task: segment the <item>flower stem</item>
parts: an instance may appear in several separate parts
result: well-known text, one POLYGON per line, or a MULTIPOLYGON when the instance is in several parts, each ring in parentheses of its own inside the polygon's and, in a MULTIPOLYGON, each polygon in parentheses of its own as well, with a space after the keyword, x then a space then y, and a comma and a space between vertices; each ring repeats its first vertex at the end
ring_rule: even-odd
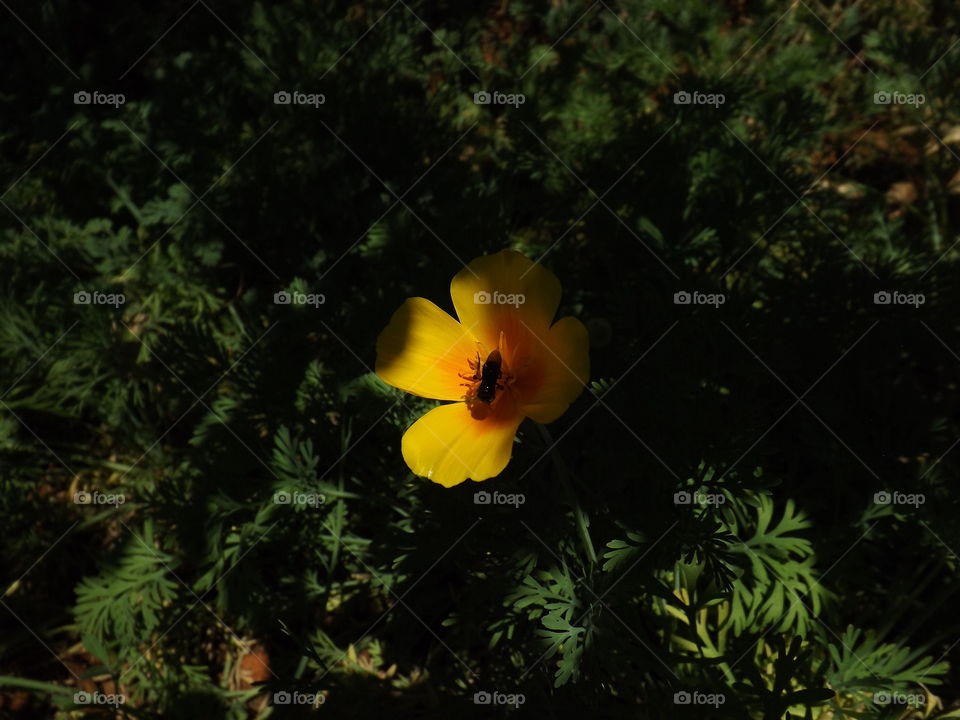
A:
POLYGON ((592 566, 597 564, 598 559, 589 532, 589 518, 581 507, 574 488, 569 470, 562 458, 556 450, 554 441, 548 429, 540 423, 535 423, 546 445, 561 482, 566 497, 573 509, 578 528, 579 535, 592 566))

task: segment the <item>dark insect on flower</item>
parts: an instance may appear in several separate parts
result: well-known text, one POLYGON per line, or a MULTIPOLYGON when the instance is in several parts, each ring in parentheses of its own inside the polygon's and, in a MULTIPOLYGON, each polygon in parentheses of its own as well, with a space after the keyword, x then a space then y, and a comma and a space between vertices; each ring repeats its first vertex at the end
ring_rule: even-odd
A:
POLYGON ((480 375, 480 384, 477 390, 476 395, 477 399, 485 403, 490 404, 494 400, 497 389, 503 390, 503 386, 498 382, 502 376, 502 372, 501 368, 502 360, 501 353, 497 350, 493 350, 488 356, 482 367, 480 375))

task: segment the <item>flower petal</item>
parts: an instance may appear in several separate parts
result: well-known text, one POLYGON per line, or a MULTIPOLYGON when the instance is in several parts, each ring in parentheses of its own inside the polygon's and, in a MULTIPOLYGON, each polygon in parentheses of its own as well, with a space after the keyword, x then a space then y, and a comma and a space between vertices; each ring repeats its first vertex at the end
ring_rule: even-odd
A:
POLYGON ((522 334, 523 324, 535 332, 544 332, 550 325, 560 303, 561 286, 555 275, 543 266, 512 250, 504 250, 494 254, 476 258, 453 278, 451 285, 451 296, 458 316, 462 324, 472 330, 484 344, 487 352, 497 348, 501 330, 509 338, 522 334), (493 293, 524 299, 520 305, 482 301, 493 300, 493 293))
POLYGON ((446 487, 454 486, 469 478, 475 481, 482 481, 498 475, 505 468, 511 457, 513 441, 518 427, 523 418, 514 407, 508 409, 505 403, 499 403, 503 410, 482 420, 475 419, 464 402, 439 406, 418 419, 404 434, 401 445, 403 457, 412 471, 419 476, 425 477, 446 487))
POLYGON ((409 298, 394 314, 386 328, 382 331, 377 341, 376 373, 387 383, 404 391, 427 398, 445 400, 462 400, 465 392, 459 373, 470 371, 468 361, 475 358, 478 351, 477 339, 453 318, 431 302, 423 298, 409 298))
POLYGON ((539 361, 536 368, 525 380, 524 395, 520 409, 523 414, 541 423, 550 423, 562 415, 583 390, 589 378, 589 342, 588 333, 583 323, 573 317, 566 317, 554 324, 545 335, 539 338, 539 361))

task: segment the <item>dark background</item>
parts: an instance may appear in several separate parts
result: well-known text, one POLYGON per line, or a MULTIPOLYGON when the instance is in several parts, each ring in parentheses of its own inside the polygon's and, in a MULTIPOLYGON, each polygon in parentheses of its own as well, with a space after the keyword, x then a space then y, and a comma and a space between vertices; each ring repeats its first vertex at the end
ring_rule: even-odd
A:
POLYGON ((321 712, 341 717, 494 717, 785 717, 902 717, 875 702, 875 692, 935 693, 946 711, 957 698, 957 528, 958 352, 958 15, 949 2, 753 2, 235 3, 5 2, 0 10, 3 79, 0 85, 0 515, 0 715, 17 718, 115 714, 74 702, 78 689, 124 694, 127 718, 310 716, 307 707, 268 707, 264 697, 276 691, 323 692, 321 712), (373 376, 376 337, 406 297, 425 296, 452 312, 448 283, 465 262, 510 246, 552 269, 564 286, 560 316, 576 315, 590 328, 592 384, 545 436, 526 421, 507 470, 497 480, 445 489, 410 475, 398 450, 403 429, 433 404, 392 390, 373 376), (524 493, 522 508, 475 506, 476 489, 524 493), (274 305, 273 294, 285 289, 325 294, 320 308, 274 305), (276 505, 275 491, 324 493, 322 509, 276 505), (720 709, 673 704, 681 690, 725 693, 720 709), (480 690, 524 694, 519 710, 473 704, 480 690), (682 487, 724 494, 722 507, 673 503, 682 487), (525 94, 523 106, 475 105, 477 90, 525 94), (121 308, 73 303, 81 290, 125 294, 121 308), (75 504, 79 490, 125 494, 118 508, 75 504), (320 107, 273 104, 280 90, 325 94, 320 107), (675 305, 674 292, 724 293, 723 306, 675 305), (720 107, 674 104, 678 90, 724 94, 720 107), (81 90, 124 94, 122 107, 74 104, 81 90), (876 505, 878 491, 923 494, 923 505, 876 505), (921 306, 875 304, 878 291, 923 294, 921 306), (875 92, 923 93, 923 105, 875 103, 875 92))

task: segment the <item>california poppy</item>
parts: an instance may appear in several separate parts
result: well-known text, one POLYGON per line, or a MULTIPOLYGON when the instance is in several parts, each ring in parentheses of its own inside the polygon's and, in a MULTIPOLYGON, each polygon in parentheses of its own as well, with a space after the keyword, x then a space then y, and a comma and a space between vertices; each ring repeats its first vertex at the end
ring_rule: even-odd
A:
POLYGON ((410 298, 397 310, 377 340, 376 372, 386 383, 417 396, 452 402, 430 410, 406 431, 400 444, 405 461, 413 472, 449 488, 469 478, 479 482, 500 474, 509 462, 517 429, 525 417, 544 424, 558 419, 581 392, 589 376, 588 335, 581 321, 570 316, 553 323, 562 290, 554 274, 516 251, 506 250, 473 260, 451 281, 451 295, 459 322, 426 298, 410 298))

